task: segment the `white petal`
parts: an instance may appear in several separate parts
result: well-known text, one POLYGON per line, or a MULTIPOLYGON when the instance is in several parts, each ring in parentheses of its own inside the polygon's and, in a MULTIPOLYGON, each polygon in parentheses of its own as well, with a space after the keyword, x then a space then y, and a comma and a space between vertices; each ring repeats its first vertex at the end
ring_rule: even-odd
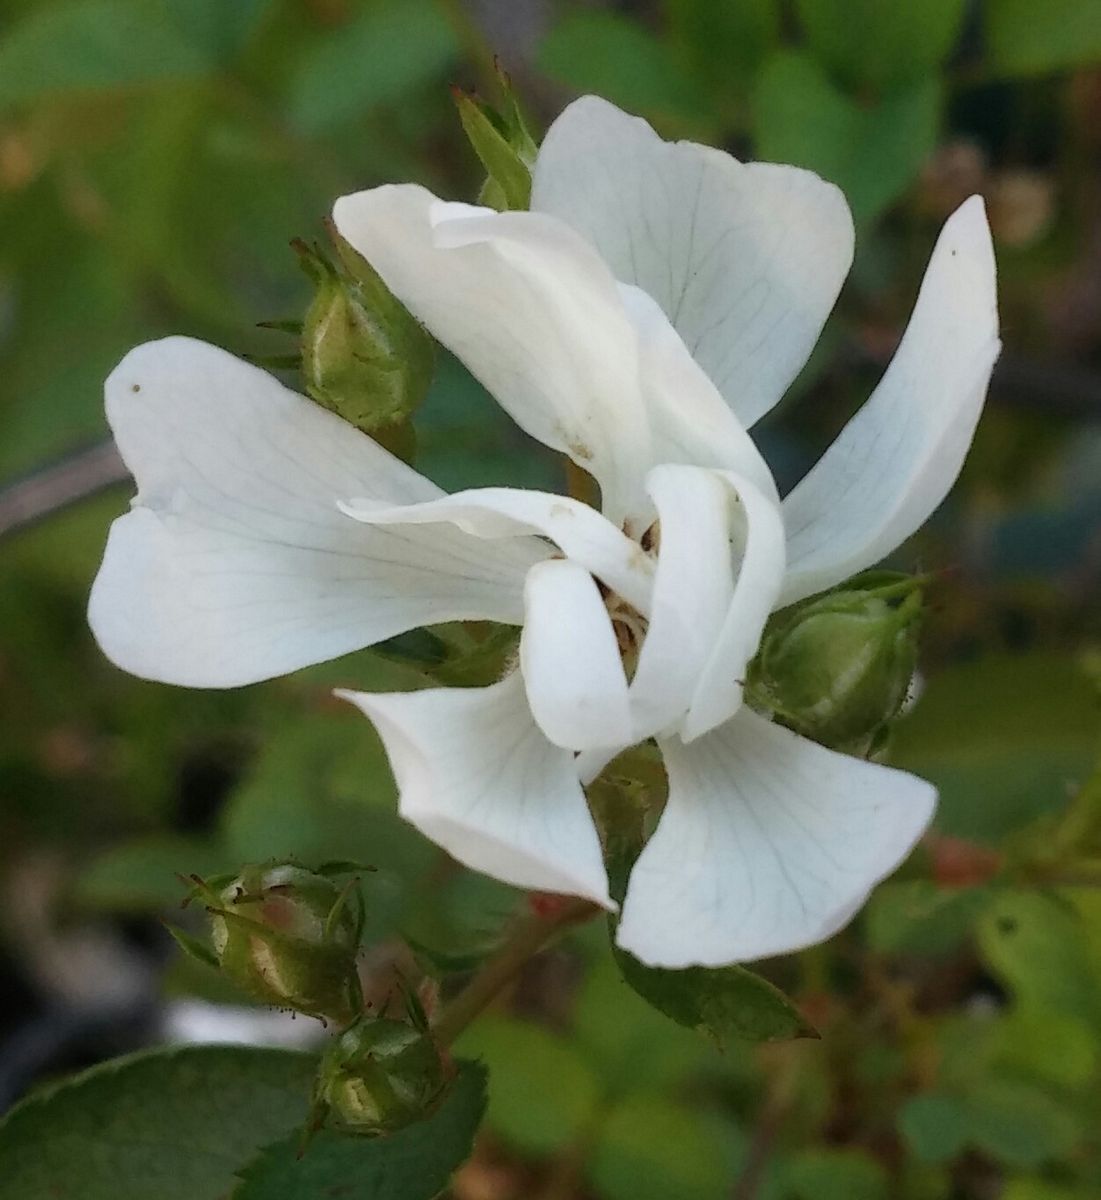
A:
POLYGON ((627 535, 587 504, 564 496, 523 489, 489 488, 468 490, 422 504, 392 508, 357 498, 340 507, 358 521, 385 526, 393 525, 451 523, 473 536, 489 539, 511 538, 536 532, 554 541, 568 558, 586 568, 645 615, 649 610, 654 564, 627 535))
POLYGON ((583 896, 611 908, 598 837, 575 771, 573 754, 550 744, 534 722, 526 700, 523 682, 518 672, 488 688, 438 689, 398 694, 337 692, 356 705, 374 722, 385 745, 399 789, 400 814, 465 865, 516 886, 583 896))
POLYGON ((774 500, 779 500, 774 479, 756 445, 703 370, 692 357, 682 339, 656 301, 639 288, 629 284, 619 284, 625 307, 639 334, 641 347, 641 376, 652 432, 652 451, 654 463, 677 463, 724 468, 741 475, 774 500))
POLYGON ((617 941, 647 964, 676 968, 748 961, 793 951, 826 939, 846 924, 874 886, 905 858, 931 819, 936 799, 933 786, 908 774, 835 753, 743 709, 727 724, 687 746, 674 739, 663 744, 670 783, 668 804, 630 879, 617 941))
POLYGON ((732 599, 734 587, 730 546, 732 497, 727 482, 714 471, 697 467, 666 465, 654 468, 646 482, 660 518, 660 544, 649 623, 630 690, 636 737, 623 742, 643 740, 679 721, 688 710, 702 668, 712 654, 732 599))
POLYGON ((807 170, 768 164, 743 164, 721 152, 686 142, 664 143, 646 123, 591 95, 574 102, 554 122, 541 147, 534 173, 532 208, 566 220, 597 247, 618 278, 654 296, 742 423, 748 427, 776 403, 805 362, 834 303, 852 260, 854 227, 842 192, 807 170))
POLYGON ((996 266, 982 199, 975 195, 947 221, 931 257, 912 317, 896 354, 875 392, 784 504, 790 574, 783 593, 784 604, 822 590, 879 561, 922 525, 953 485, 970 444, 1000 347, 996 306, 996 266))
POLYGON ((637 339, 607 267, 593 249, 564 224, 540 213, 504 213, 439 202, 422 187, 387 186, 341 198, 333 210, 338 231, 373 264, 390 288, 447 348, 459 357, 524 430, 591 472, 601 485, 604 508, 618 523, 633 510, 648 461, 648 435, 639 384, 637 339))
POLYGON ((581 566, 563 559, 540 563, 529 572, 525 588, 525 619, 520 645, 520 663, 533 716, 549 740, 558 746, 577 751, 616 746, 632 740, 632 726, 627 683, 616 638, 604 601, 592 576, 581 566))
POLYGON ((740 502, 734 540, 739 553, 733 596, 711 654, 701 671, 681 733, 688 742, 728 720, 741 705, 746 667, 756 653, 765 624, 776 605, 785 576, 785 533, 779 507, 747 481, 727 472, 724 477, 740 502))
POLYGON ((535 538, 486 543, 452 528, 401 530, 366 527, 340 513, 336 499, 357 492, 404 504, 433 499, 440 490, 343 421, 288 390, 264 372, 214 347, 184 338, 171 338, 132 350, 106 382, 107 412, 119 448, 138 484, 133 510, 115 522, 90 600, 89 621, 103 650, 118 666, 143 677, 192 686, 229 687, 264 679, 349 652, 422 624, 462 619, 522 620, 522 581, 529 567, 548 554, 535 538))

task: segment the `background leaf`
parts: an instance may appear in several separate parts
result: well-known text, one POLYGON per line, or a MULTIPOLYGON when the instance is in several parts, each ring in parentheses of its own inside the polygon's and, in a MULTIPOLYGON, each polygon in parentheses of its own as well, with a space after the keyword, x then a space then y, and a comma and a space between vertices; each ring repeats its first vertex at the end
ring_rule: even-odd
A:
POLYGON ((597 11, 570 14, 551 30, 541 45, 539 63, 543 71, 578 92, 592 91, 632 111, 691 121, 704 113, 706 100, 690 74, 681 68, 667 46, 637 22, 613 12, 597 11))
POLYGON ((80 3, 54 5, 32 12, 0 38, 0 109, 66 92, 83 93, 203 77, 217 60, 210 47, 191 40, 161 5, 133 0, 86 0, 80 3))
POLYGON ((1041 8, 1029 0, 986 0, 983 6, 990 63, 995 70, 1010 75, 1051 72, 1089 61, 1101 53, 1101 0, 1046 0, 1041 8))
POLYGON ((991 657, 945 670, 931 680, 910 715, 897 724, 891 745, 891 763, 929 778, 941 791, 936 826, 948 835, 993 843, 1042 814, 1064 807, 1075 780, 1084 778, 1092 766, 1098 737, 1098 718, 1091 684, 1073 662, 1046 653, 1013 657, 991 657))
POLYGON ((600 1195, 612 1200, 713 1200, 724 1194, 724 1182, 729 1178, 732 1143, 731 1130, 718 1120, 708 1118, 665 1097, 636 1097, 617 1107, 600 1129, 588 1171, 600 1195))
POLYGON ((548 1154, 569 1143, 588 1124, 597 1106, 599 1087, 595 1075, 569 1040, 541 1027, 504 1017, 490 1016, 481 1020, 458 1039, 457 1050, 465 1056, 474 1056, 486 1065, 489 1075, 488 1122, 509 1142, 531 1153, 548 1154))
POLYGON ((968 1114, 965 1104, 957 1097, 950 1094, 929 1092, 915 1095, 906 1102, 899 1114, 899 1129, 916 1158, 922 1162, 933 1163, 944 1162, 956 1156, 967 1142, 969 1133, 968 1114))
POLYGON ((958 39, 966 8, 966 0, 922 0, 921 4, 883 3, 879 0, 797 0, 796 8, 811 54, 843 83, 855 87, 867 84, 879 89, 928 77, 945 59, 958 39))
POLYGON ((717 4, 710 0, 665 0, 670 38, 693 73, 705 81, 721 97, 743 94, 761 63, 776 46, 780 36, 780 17, 778 0, 744 0, 736 4, 717 4))
POLYGON ((318 40, 302 58, 294 76, 288 104, 290 118, 298 129, 312 134, 363 114, 376 105, 391 103, 439 76, 458 53, 455 35, 440 7, 431 0, 403 0, 401 6, 370 0, 354 19, 318 40))
POLYGON ((773 57, 765 66, 754 90, 753 105, 758 158, 808 167, 843 189, 858 222, 867 222, 894 201, 912 180, 934 147, 942 94, 936 77, 925 77, 894 90, 872 106, 861 107, 834 86, 818 63, 802 53, 784 52, 773 57))
POLYGON ((236 1168, 266 1142, 305 1121, 314 1066, 313 1057, 284 1051, 214 1046, 153 1051, 108 1063, 31 1097, 13 1110, 0 1126, 0 1196, 5 1200, 182 1200, 223 1200, 232 1186, 236 1168))
POLYGON ((785 1182, 792 1195, 800 1200, 886 1200, 889 1194, 887 1175, 882 1165, 866 1153, 855 1150, 818 1150, 806 1151, 794 1157, 785 1168, 785 1182))

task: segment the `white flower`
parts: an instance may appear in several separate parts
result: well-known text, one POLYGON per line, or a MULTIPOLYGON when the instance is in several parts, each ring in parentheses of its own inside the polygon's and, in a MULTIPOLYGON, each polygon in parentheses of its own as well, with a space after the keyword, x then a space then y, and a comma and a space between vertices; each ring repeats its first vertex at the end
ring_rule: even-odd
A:
POLYGON ((936 795, 921 779, 823 749, 741 706, 740 682, 769 612, 873 565, 920 526, 949 490, 968 448, 998 348, 993 253, 981 201, 972 197, 944 226, 898 353, 876 391, 806 478, 783 502, 746 429, 779 400, 810 352, 851 264, 853 225, 840 191, 804 169, 738 162, 710 148, 662 142, 645 123, 591 97, 571 105, 550 130, 535 167, 532 213, 499 213, 440 201, 418 186, 386 186, 339 200, 335 223, 428 329, 466 364, 524 430, 592 473, 601 487, 603 513, 567 497, 498 487, 444 496, 436 487, 338 419, 218 349, 178 337, 136 348, 107 381, 108 418, 140 488, 132 512, 115 522, 89 608, 94 633, 113 661, 143 677, 208 688, 245 684, 339 655, 421 625, 470 618, 522 624, 519 668, 490 688, 348 695, 379 727, 399 785, 401 813, 464 863, 522 887, 574 893, 610 906, 600 849, 581 786, 622 748, 656 736, 669 773, 669 802, 630 879, 617 939, 647 963, 672 966, 752 960, 814 943, 839 929, 910 849, 930 819, 936 795), (630 681, 620 651, 638 653, 630 681))

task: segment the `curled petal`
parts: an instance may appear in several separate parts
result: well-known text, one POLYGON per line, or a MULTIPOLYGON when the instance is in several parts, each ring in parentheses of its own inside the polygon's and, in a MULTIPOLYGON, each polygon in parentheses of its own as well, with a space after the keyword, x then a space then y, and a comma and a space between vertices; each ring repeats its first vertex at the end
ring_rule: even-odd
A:
POLYGON ((710 657, 728 611, 734 591, 730 538, 733 500, 727 482, 717 472, 700 467, 665 465, 653 468, 646 485, 660 518, 660 541, 649 622, 630 689, 635 736, 623 742, 645 739, 679 722, 687 712, 701 672, 710 657))
POLYGON ((554 560, 536 565, 529 573, 525 589, 526 614, 520 645, 520 664, 533 716, 549 740, 559 746, 577 751, 621 745, 633 739, 627 682, 616 638, 607 610, 593 577, 582 567, 566 560, 554 560))
POLYGON ((882 559, 923 524, 953 485, 969 448, 999 349, 994 253, 982 199, 975 195, 947 221, 934 250, 907 330, 878 388, 783 505, 788 537, 789 574, 782 598, 785 605, 831 586, 882 559))
POLYGON ((709 657, 700 672, 681 734, 688 742, 728 720, 741 705, 746 667, 756 653, 766 623, 777 602, 785 574, 785 534, 779 507, 750 482, 728 472, 722 474, 737 503, 732 539, 734 545, 736 582, 726 615, 709 657))
POLYGON ((599 840, 578 780, 572 753, 549 743, 532 718, 520 673, 515 673, 487 688, 429 690, 394 694, 337 692, 358 707, 373 721, 384 743, 399 789, 400 814, 463 864, 515 886, 582 896, 611 908, 599 840))
POLYGON ((513 538, 489 544, 452 527, 393 529, 359 525, 338 511, 338 497, 362 493, 397 505, 428 501, 441 494, 436 487, 348 424, 283 387, 275 378, 215 347, 185 338, 171 338, 139 347, 126 356, 106 383, 107 411, 116 442, 139 487, 131 512, 115 521, 89 603, 89 622, 104 652, 121 667, 142 677, 191 686, 230 687, 272 677, 358 649, 423 624, 475 618, 520 623, 526 570, 549 553, 535 538, 513 538))
POLYGON ((440 202, 422 187, 389 185, 339 199, 333 211, 338 231, 374 265, 389 287, 447 348, 460 358, 521 427, 592 474, 601 485, 604 508, 618 524, 633 511, 648 461, 648 433, 639 385, 637 336, 623 309, 613 277, 597 253, 567 225, 546 215, 528 212, 495 213, 490 210, 440 202))
POLYGON ((851 216, 841 191, 805 169, 767 164, 743 164, 719 151, 686 142, 664 143, 645 121, 627 115, 601 99, 588 95, 570 105, 553 124, 541 147, 533 175, 532 208, 563 219, 595 245, 620 280, 642 288, 660 304, 692 354, 714 382, 743 425, 749 427, 779 400, 809 356, 851 264, 854 238, 851 216))
POLYGON ((397 508, 358 498, 341 505, 342 510, 359 521, 379 526, 452 524, 472 536, 488 539, 512 539, 537 532, 553 541, 569 559, 584 567, 644 614, 649 612, 654 566, 638 545, 608 520, 586 504, 567 497, 523 489, 489 488, 468 490, 427 502, 397 508))
POLYGON ((647 964, 674 968, 750 961, 797 950, 828 938, 852 918, 874 886, 906 857, 932 817, 936 794, 931 785, 908 774, 830 751, 743 708, 731 721, 687 746, 674 738, 662 744, 670 783, 669 802, 629 881, 617 941, 647 964))

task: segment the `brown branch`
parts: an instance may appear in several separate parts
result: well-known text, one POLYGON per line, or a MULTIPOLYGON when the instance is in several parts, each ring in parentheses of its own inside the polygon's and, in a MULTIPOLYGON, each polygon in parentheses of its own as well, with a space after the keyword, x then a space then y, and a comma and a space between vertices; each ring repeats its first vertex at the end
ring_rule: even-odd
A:
POLYGON ((14 532, 127 479, 129 474, 113 442, 107 440, 48 465, 0 489, 0 538, 14 532))

